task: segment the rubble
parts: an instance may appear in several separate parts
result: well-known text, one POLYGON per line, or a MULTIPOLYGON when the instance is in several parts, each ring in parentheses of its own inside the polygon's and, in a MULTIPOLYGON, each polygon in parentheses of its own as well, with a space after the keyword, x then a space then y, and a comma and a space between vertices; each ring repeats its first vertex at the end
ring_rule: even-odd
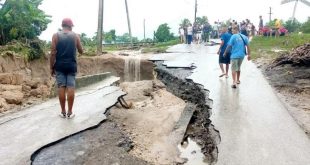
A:
POLYGON ((291 64, 294 66, 303 66, 310 67, 310 43, 307 43, 303 45, 295 48, 291 53, 286 53, 281 55, 273 61, 272 66, 275 67, 281 65, 287 64, 291 64))

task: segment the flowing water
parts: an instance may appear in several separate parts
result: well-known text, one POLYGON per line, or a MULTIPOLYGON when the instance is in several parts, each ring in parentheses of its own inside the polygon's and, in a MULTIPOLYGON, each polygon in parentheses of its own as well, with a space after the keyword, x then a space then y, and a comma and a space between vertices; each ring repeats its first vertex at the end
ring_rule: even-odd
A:
POLYGON ((180 144, 178 147, 179 150, 181 154, 180 157, 183 158, 187 159, 187 162, 184 164, 187 165, 209 165, 209 164, 205 158, 204 154, 201 151, 201 147, 195 142, 189 138, 185 141, 184 141, 182 145, 180 144))
POLYGON ((140 79, 140 74, 141 76, 140 70, 140 66, 141 60, 140 56, 129 56, 131 57, 125 58, 124 76, 124 81, 128 82, 139 81, 140 79))

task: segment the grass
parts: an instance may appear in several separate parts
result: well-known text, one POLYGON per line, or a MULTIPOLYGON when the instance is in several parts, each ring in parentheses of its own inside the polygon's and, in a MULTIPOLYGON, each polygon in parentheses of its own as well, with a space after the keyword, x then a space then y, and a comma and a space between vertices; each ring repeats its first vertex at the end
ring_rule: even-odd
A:
POLYGON ((290 51, 294 48, 296 47, 310 42, 310 34, 305 34, 299 35, 294 33, 287 36, 280 37, 274 38, 276 37, 269 37, 257 36, 253 38, 250 44, 251 51, 251 55, 252 59, 265 58, 269 58, 273 59, 277 57, 280 53, 275 50, 278 50, 286 52, 290 51))

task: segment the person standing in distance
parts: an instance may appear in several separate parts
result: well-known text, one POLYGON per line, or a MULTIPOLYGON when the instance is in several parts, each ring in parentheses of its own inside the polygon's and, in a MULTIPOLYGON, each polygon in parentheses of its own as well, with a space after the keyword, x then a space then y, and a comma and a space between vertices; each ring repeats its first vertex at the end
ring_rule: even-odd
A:
POLYGON ((58 94, 61 110, 60 116, 64 118, 70 118, 74 117, 72 110, 73 105, 75 96, 75 78, 77 71, 77 56, 76 58, 77 50, 81 54, 83 53, 82 44, 81 46, 80 38, 77 34, 72 31, 73 23, 70 18, 64 18, 62 21, 62 30, 54 34, 52 38, 51 50, 50 63, 50 71, 52 76, 56 76, 56 80, 58 88, 58 94), (66 101, 67 99, 68 111, 66 111, 66 101))
POLYGON ((244 58, 247 53, 248 57, 248 60, 250 60, 250 53, 249 42, 248 37, 247 37, 244 35, 239 33, 239 31, 238 27, 234 26, 232 30, 233 34, 230 39, 227 45, 227 47, 224 53, 224 56, 227 56, 228 52, 231 52, 231 57, 230 55, 231 61, 231 66, 233 82, 232 88, 236 88, 238 83, 239 85, 240 83, 241 65, 244 58))

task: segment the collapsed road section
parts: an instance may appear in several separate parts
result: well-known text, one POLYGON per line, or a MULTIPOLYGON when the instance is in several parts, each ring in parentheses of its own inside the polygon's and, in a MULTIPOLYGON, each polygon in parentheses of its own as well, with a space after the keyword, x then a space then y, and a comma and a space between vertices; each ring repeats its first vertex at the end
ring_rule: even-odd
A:
POLYGON ((163 82, 167 86, 167 90, 177 96, 186 101, 187 104, 191 104, 194 112, 186 131, 184 138, 185 142, 189 137, 201 146, 201 151, 205 156, 207 161, 213 163, 217 161, 218 154, 218 150, 217 145, 220 141, 220 136, 219 131, 217 131, 211 123, 210 117, 211 115, 212 101, 209 97, 209 91, 202 86, 186 78, 191 75, 191 69, 187 68, 168 68, 163 65, 163 61, 155 61, 156 66, 157 78, 163 82))

